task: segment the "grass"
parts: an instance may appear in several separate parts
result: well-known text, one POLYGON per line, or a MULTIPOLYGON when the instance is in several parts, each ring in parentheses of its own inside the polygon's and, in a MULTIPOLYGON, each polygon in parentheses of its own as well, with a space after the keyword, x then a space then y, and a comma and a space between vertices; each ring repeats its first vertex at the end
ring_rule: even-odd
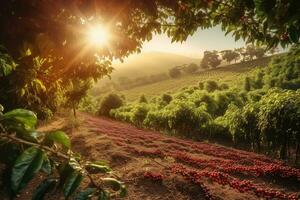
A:
POLYGON ((218 68, 200 72, 194 75, 187 75, 177 79, 170 79, 155 83, 137 87, 130 89, 119 91, 125 95, 127 101, 133 101, 138 100, 141 94, 143 94, 148 98, 170 92, 173 93, 179 90, 184 87, 187 87, 193 85, 197 85, 199 81, 214 80, 220 83, 226 83, 229 85, 236 85, 244 79, 244 77, 257 67, 263 67, 267 65, 271 58, 272 57, 266 57, 261 59, 252 61, 247 61, 247 62, 228 65, 223 66, 218 68))

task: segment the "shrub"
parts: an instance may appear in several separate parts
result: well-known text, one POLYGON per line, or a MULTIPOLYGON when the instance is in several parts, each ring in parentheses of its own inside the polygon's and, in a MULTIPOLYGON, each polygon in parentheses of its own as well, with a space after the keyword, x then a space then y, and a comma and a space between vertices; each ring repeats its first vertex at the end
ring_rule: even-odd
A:
POLYGON ((244 90, 246 91, 250 91, 251 89, 251 82, 250 84, 251 81, 249 77, 245 77, 244 84, 244 90))
POLYGON ((142 94, 139 99, 139 103, 147 103, 148 102, 144 94, 142 94))
POLYGON ((53 117, 53 113, 49 108, 45 107, 41 107, 37 109, 37 115, 40 120, 48 120, 52 118, 53 117))
POLYGON ((143 122, 146 117, 149 110, 148 106, 146 105, 148 104, 142 103, 137 105, 131 110, 132 114, 131 119, 132 123, 138 126, 142 126, 143 124, 143 122))
POLYGON ((209 92, 213 92, 218 89, 218 85, 216 81, 213 81, 209 80, 211 81, 206 81, 205 84, 205 90, 209 92))
POLYGON ((119 95, 112 93, 107 95, 103 98, 103 99, 100 104, 100 107, 98 111, 98 114, 101 115, 109 116, 109 113, 111 109, 115 109, 121 107, 123 105, 123 101, 121 97, 119 95))
POLYGON ((202 90, 204 89, 204 83, 200 81, 198 84, 199 89, 202 90))
POLYGON ((169 76, 172 78, 179 78, 181 75, 181 71, 179 67, 173 67, 175 68, 171 68, 169 71, 169 76))
POLYGON ((162 94, 161 98, 162 100, 163 101, 167 103, 168 105, 172 100, 173 99, 171 95, 167 94, 162 94))
POLYGON ((197 64, 193 63, 189 64, 188 66, 184 67, 184 72, 188 74, 194 74, 198 69, 199 68, 197 64))
POLYGON ((222 83, 219 87, 220 90, 225 90, 229 89, 229 88, 228 84, 224 83, 222 83))

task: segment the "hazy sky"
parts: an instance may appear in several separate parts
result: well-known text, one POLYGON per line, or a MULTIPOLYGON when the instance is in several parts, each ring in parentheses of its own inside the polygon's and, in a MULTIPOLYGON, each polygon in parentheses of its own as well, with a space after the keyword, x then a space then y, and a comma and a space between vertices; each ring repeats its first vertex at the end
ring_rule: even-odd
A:
POLYGON ((171 39, 164 35, 158 35, 154 36, 152 40, 148 42, 144 43, 142 52, 149 52, 154 51, 174 53, 197 58, 202 57, 203 51, 208 50, 217 50, 232 49, 245 46, 245 43, 241 40, 235 42, 231 34, 226 35, 222 31, 220 27, 216 27, 206 30, 198 30, 194 35, 189 37, 186 42, 180 43, 171 43, 171 39))

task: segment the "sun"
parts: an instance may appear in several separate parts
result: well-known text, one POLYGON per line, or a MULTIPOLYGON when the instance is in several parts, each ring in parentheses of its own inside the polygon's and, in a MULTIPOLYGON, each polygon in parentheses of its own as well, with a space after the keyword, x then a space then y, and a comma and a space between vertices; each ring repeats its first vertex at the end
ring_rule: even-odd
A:
POLYGON ((109 33, 106 27, 100 25, 96 25, 91 27, 90 28, 87 33, 88 40, 91 44, 91 45, 99 47, 107 46, 109 41, 109 33))

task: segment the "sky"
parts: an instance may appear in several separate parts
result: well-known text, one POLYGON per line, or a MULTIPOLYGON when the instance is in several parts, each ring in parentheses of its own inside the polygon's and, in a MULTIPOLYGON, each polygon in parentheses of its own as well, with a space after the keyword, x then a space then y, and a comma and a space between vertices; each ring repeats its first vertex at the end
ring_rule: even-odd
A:
POLYGON ((201 58, 205 50, 217 50, 232 49, 245 46, 244 40, 240 40, 236 42, 234 39, 229 33, 226 37, 224 33, 219 26, 210 29, 204 30, 198 29, 193 36, 190 36, 185 42, 181 43, 171 43, 171 39, 164 34, 160 35, 155 35, 151 41, 144 43, 143 47, 142 52, 163 52, 179 54, 190 57, 197 58, 201 58))

